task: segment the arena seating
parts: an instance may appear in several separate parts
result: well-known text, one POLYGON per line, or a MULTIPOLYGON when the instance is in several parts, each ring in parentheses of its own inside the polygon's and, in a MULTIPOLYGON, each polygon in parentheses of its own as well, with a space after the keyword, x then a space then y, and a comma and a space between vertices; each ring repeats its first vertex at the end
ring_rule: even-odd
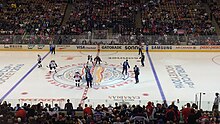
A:
POLYGON ((1 3, 1 17, 0 15, 1 24, 0 22, 1 28, 1 34, 6 34, 23 35, 24 33, 31 34, 41 34, 46 35, 46 34, 50 35, 55 33, 57 32, 54 32, 58 30, 63 18, 66 7, 67 4, 64 1, 60 0, 18 0, 20 1, 13 0, 9 0, 1 3))
POLYGON ((114 33, 124 33, 130 30, 135 28, 134 23, 134 17, 136 5, 133 0, 113 0, 109 1, 103 0, 95 0, 91 1, 83 0, 76 0, 76 5, 75 3, 72 7, 72 12, 70 16, 69 20, 67 24, 70 29, 67 33, 74 34, 79 34, 85 31, 100 30, 112 29, 114 33))
POLYGON ((143 8, 142 12, 143 32, 145 34, 161 34, 161 35, 165 34, 169 35, 178 34, 185 34, 206 35, 213 35, 216 33, 209 17, 201 3, 197 0, 193 1, 185 1, 183 0, 177 3, 172 1, 170 1, 157 3, 151 2, 148 3, 144 2, 142 8, 143 8))
POLYGON ((82 38, 83 39, 88 38, 88 32, 92 32, 92 38, 99 39, 105 39, 114 34, 120 35, 119 39, 120 39, 119 43, 124 44, 131 44, 133 43, 138 44, 139 38, 137 37, 142 36, 143 41, 147 41, 151 44, 160 44, 164 45, 173 44, 181 44, 182 40, 188 44, 206 45, 210 44, 213 45, 218 44, 219 39, 216 36, 216 25, 213 25, 212 21, 213 17, 220 25, 219 8, 219 3, 212 1, 209 5, 211 12, 213 16, 210 16, 201 0, 159 0, 161 1, 153 0, 105 0, 95 0, 91 1, 85 0, 74 0, 74 3, 70 6, 71 12, 69 18, 62 24, 68 4, 66 0, 21 0, 19 1, 11 0, 0 2, 0 35, 14 35, 12 36, 5 36, 1 37, 1 43, 27 43, 46 43, 48 44, 56 39, 63 39, 64 42, 59 42, 68 44, 73 38, 78 39, 82 38), (195 43, 191 43, 195 39, 199 39, 199 41, 195 43), (112 34, 110 35, 106 34, 106 31, 112 34), (140 21, 141 25, 137 26, 139 21, 140 21), (156 39, 150 42, 149 39, 156 39), (55 35, 65 35, 63 36, 53 36, 55 35), (182 36, 187 36, 187 38, 181 37, 182 36), (37 35, 35 36, 27 36, 29 35, 37 35), (210 40, 214 42, 206 42, 210 40))
POLYGON ((219 26, 220 24, 220 3, 216 1, 214 2, 215 1, 209 3, 211 11, 212 11, 212 15, 216 20, 219 26))

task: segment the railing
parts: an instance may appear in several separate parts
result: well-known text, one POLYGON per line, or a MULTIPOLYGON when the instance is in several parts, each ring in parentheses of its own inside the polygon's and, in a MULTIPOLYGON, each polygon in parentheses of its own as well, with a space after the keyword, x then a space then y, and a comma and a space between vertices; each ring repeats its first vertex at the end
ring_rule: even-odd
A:
POLYGON ((141 43, 145 43, 151 45, 219 45, 220 43, 220 37, 216 35, 203 35, 199 36, 189 35, 129 35, 111 34, 107 34, 107 36, 103 36, 104 38, 98 36, 94 36, 94 32, 93 34, 89 33, 87 33, 83 35, 55 35, 51 36, 35 35, 0 35, 0 44, 52 44, 50 43, 59 44, 70 44, 74 45, 81 44, 91 45, 100 44, 105 44, 124 45, 122 44, 129 45, 137 45, 141 43))

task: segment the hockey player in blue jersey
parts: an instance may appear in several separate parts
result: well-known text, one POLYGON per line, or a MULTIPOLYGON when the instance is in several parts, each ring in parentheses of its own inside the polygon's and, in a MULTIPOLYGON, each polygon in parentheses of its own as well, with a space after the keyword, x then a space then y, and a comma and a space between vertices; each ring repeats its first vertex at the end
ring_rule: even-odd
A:
POLYGON ((140 71, 138 67, 137 66, 136 64, 134 68, 135 79, 136 83, 139 83, 139 78, 138 77, 140 73, 140 71))
POLYGON ((92 84, 93 78, 91 73, 90 72, 86 72, 85 78, 86 78, 87 85, 88 89, 90 86, 92 89, 92 84))
POLYGON ((86 65, 85 68, 85 73, 90 73, 90 69, 88 65, 86 65))
POLYGON ((145 57, 144 53, 142 53, 140 58, 141 60, 141 64, 144 68, 144 63, 145 57))
POLYGON ((128 60, 127 60, 123 62, 123 68, 122 72, 123 76, 125 71, 125 75, 127 75, 127 69, 131 67, 130 66, 128 62, 128 60))

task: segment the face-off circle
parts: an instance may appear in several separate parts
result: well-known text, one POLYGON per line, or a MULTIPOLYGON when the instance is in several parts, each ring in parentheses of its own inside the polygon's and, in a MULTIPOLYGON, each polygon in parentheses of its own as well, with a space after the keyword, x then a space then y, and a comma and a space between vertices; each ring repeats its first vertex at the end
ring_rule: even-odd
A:
MULTIPOLYGON (((105 89, 114 88, 128 84, 133 82, 133 79, 130 78, 133 77, 133 73, 132 71, 128 71, 128 75, 126 76, 125 77, 122 73, 122 69, 121 65, 111 64, 105 64, 105 65, 98 66, 100 65, 94 66, 90 66, 90 71, 93 76, 93 88, 96 89, 105 89)), ((63 88, 72 89, 76 88, 77 89, 82 89, 86 86, 85 73, 85 65, 84 63, 81 63, 77 64, 67 65, 58 69, 57 68, 57 73, 51 73, 46 74, 46 78, 50 83, 63 88), (74 78, 75 72, 80 72, 81 76, 82 74, 82 79, 80 83, 80 88, 75 86, 75 80, 74 78)))

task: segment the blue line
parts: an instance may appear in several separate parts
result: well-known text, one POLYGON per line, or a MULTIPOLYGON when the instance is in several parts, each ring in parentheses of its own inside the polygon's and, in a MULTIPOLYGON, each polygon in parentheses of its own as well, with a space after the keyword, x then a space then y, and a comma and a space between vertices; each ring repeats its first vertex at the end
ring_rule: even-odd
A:
MULTIPOLYGON (((38 63, 36 63, 23 77, 8 91, 0 100, 0 104, 14 89, 28 76, 36 67, 37 67, 38 63)), ((41 59, 43 60, 48 56, 50 52, 49 52, 41 59)))
POLYGON ((163 90, 161 86, 161 84, 158 77, 155 69, 153 64, 152 60, 148 51, 148 45, 146 45, 146 53, 149 59, 150 64, 155 78, 156 82, 160 92, 160 94, 162 98, 162 100, 166 100, 166 98, 164 94, 163 90))

